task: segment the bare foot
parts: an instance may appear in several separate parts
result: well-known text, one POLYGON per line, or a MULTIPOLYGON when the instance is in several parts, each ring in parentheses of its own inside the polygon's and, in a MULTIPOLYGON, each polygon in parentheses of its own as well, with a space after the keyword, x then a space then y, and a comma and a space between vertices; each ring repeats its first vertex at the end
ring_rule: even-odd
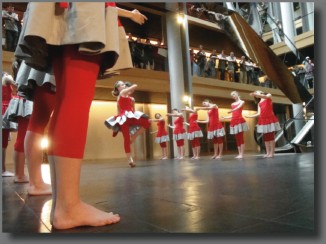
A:
POLYGON ((268 158, 270 156, 267 154, 262 157, 264 158, 268 158))
POLYGON ((216 156, 215 159, 222 159, 222 156, 218 155, 220 156, 216 156))
POLYGON ((21 177, 15 176, 14 181, 16 183, 28 183, 29 181, 29 177, 24 175, 25 176, 21 177))
POLYGON ((52 190, 51 185, 44 183, 37 185, 29 185, 28 189, 27 190, 29 195, 35 196, 40 195, 50 195, 52 194, 52 190))
POLYGON ((120 221, 120 216, 111 212, 110 213, 102 211, 94 207, 83 202, 81 202, 74 206, 69 208, 69 209, 61 207, 57 204, 54 213, 53 227, 56 229, 67 229, 76 227, 81 226, 102 226, 116 223, 120 221))
POLYGON ((214 159, 218 156, 216 155, 214 155, 210 158, 213 159, 214 159))
POLYGON ((129 166, 132 168, 137 166, 136 165, 134 162, 132 157, 130 157, 128 161, 129 162, 129 166))

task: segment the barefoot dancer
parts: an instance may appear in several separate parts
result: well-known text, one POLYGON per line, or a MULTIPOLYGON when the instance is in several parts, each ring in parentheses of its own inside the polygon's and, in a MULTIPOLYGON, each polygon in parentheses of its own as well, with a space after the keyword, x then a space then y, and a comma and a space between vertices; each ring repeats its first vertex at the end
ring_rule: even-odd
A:
POLYGON ((265 158, 270 158, 274 157, 275 145, 275 134, 274 136, 275 131, 281 130, 280 124, 273 111, 272 96, 271 94, 265 94, 261 91, 256 91, 250 94, 250 96, 254 97, 256 102, 258 103, 258 110, 256 114, 252 115, 245 116, 246 118, 250 118, 259 117, 257 125, 256 125, 258 133, 262 133, 265 144, 266 149, 266 153, 265 158))
POLYGON ((199 159, 200 157, 200 138, 203 137, 203 134, 197 122, 198 118, 198 114, 197 111, 192 109, 188 107, 187 107, 184 109, 181 110, 190 113, 189 119, 189 123, 185 122, 186 125, 189 126, 187 137, 191 142, 192 146, 193 155, 192 159, 199 159))
POLYGON ((167 132, 165 128, 165 121, 161 114, 160 113, 156 113, 155 115, 155 119, 152 119, 151 122, 157 122, 157 126, 158 130, 153 132, 152 133, 152 134, 156 133, 156 135, 155 142, 159 144, 161 148, 162 152, 162 157, 159 159, 164 160, 168 159, 167 152, 167 142, 171 141, 170 140, 170 139, 167 132))
POLYGON ((176 141, 177 146, 178 150, 178 155, 177 159, 183 159, 184 157, 184 139, 186 139, 187 135, 186 131, 183 127, 184 120, 183 115, 183 114, 179 112, 179 110, 175 108, 175 109, 172 110, 172 113, 168 113, 167 116, 177 117, 175 121, 174 122, 174 126, 170 125, 168 126, 173 129, 173 140, 176 141))
MULTIPOLYGON (((51 218, 51 223, 55 229, 66 229, 81 226, 101 226, 120 222, 120 216, 112 213, 102 211, 80 200, 79 188, 81 168, 81 164, 85 148, 90 106, 93 98, 96 79, 106 73, 108 69, 114 67, 115 63, 123 57, 121 50, 128 50, 128 43, 123 32, 119 32, 118 16, 129 18, 139 24, 143 24, 147 18, 136 10, 129 11, 118 8, 113 3, 95 2, 29 2, 28 7, 28 13, 25 19, 18 46, 23 47, 20 51, 25 55, 19 55, 33 68, 41 70, 49 70, 53 67, 56 83, 55 105, 49 128, 50 146, 48 152, 51 169, 51 180, 53 188, 51 218)), ((122 62, 127 68, 132 66, 129 50, 129 57, 122 62)))
POLYGON ((234 134, 236 139, 236 142, 238 150, 239 155, 235 157, 242 160, 244 153, 245 142, 244 144, 244 136, 243 132, 248 130, 248 126, 242 115, 243 106, 245 102, 241 100, 239 95, 238 92, 234 91, 230 94, 235 101, 235 102, 231 104, 231 111, 227 113, 232 113, 232 116, 225 116, 221 118, 227 119, 231 118, 230 125, 230 134, 234 134))
POLYGON ((130 167, 134 167, 136 166, 131 155, 131 148, 130 144, 133 143, 137 136, 144 132, 150 126, 150 122, 147 115, 139 111, 134 111, 134 98, 130 96, 138 86, 134 84, 128 87, 126 85, 123 81, 117 81, 114 86, 114 90, 112 92, 113 96, 118 96, 117 100, 118 108, 118 115, 109 117, 105 122, 105 124, 108 128, 113 129, 114 132, 121 130, 124 140, 124 148, 128 162, 130 167), (133 134, 129 132, 134 130, 130 127, 135 127, 137 128, 133 134), (132 134, 132 136, 129 135, 132 134))
POLYGON ((219 120, 219 116, 218 107, 217 105, 212 103, 209 99, 205 99, 202 103, 204 107, 200 107, 195 109, 198 110, 208 110, 208 116, 206 121, 198 121, 198 123, 208 123, 208 129, 207 138, 212 140, 214 145, 214 155, 210 158, 215 159, 221 159, 223 154, 223 136, 225 136, 225 132, 224 128, 222 124, 219 120))

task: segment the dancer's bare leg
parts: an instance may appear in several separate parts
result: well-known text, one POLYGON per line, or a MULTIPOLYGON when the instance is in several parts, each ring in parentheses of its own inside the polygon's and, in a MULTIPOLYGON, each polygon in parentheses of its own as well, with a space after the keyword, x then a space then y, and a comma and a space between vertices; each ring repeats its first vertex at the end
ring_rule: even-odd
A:
POLYGON ((25 163, 25 153, 21 152, 19 152, 15 150, 14 153, 15 171, 15 175, 14 182, 17 183, 27 183, 29 182, 28 178, 25 174, 25 169, 24 171, 25 163))
POLYGON ((146 128, 142 127, 141 128, 137 130, 135 134, 130 137, 130 144, 131 144, 135 141, 137 137, 145 131, 145 129, 146 128))
POLYGON ((244 156, 245 144, 241 144, 240 149, 240 158, 243 158, 244 156))
POLYGON ((162 159, 164 160, 168 159, 167 156, 167 148, 165 147, 166 148, 162 148, 163 155, 162 153, 163 156, 162 159))
POLYGON ((211 158, 211 159, 215 159, 218 155, 218 145, 216 142, 214 145, 213 143, 214 150, 214 154, 211 158))
POLYGON ((271 140, 273 141, 270 141, 270 152, 269 156, 270 158, 274 157, 275 147, 275 140, 271 140))
POLYGON ((81 226, 101 226, 116 223, 120 221, 119 215, 111 213, 105 212, 83 202, 80 198, 79 190, 81 167, 81 159, 68 158, 64 157, 53 156, 56 178, 56 201, 53 216, 53 227, 57 229, 66 229, 81 226))
POLYGON ((195 149, 196 153, 196 158, 194 159, 199 159, 200 157, 200 151, 201 147, 200 146, 196 147, 196 151, 195 149))
POLYGON ((28 189, 27 190, 29 195, 48 195, 52 193, 51 185, 45 183, 42 177, 42 173, 41 169, 43 158, 42 154, 42 150, 40 146, 43 135, 31 131, 27 131, 25 138, 25 144, 26 160, 28 168, 29 176, 30 180, 28 189))
POLYGON ((219 143, 218 146, 218 157, 217 155, 216 159, 221 159, 223 154, 223 143, 219 143))
POLYGON ((270 142, 269 141, 265 141, 266 155, 264 155, 264 159, 265 158, 269 157, 270 153, 270 142))
POLYGON ((238 151, 238 155, 234 158, 238 158, 236 159, 240 158, 241 152, 241 146, 237 146, 238 151))
POLYGON ((190 159, 195 159, 196 157, 196 153, 197 153, 195 148, 193 147, 192 146, 193 157, 190 159))
POLYGON ((180 155, 179 159, 183 159, 184 157, 184 148, 182 145, 180 148, 180 154, 178 155, 180 155))

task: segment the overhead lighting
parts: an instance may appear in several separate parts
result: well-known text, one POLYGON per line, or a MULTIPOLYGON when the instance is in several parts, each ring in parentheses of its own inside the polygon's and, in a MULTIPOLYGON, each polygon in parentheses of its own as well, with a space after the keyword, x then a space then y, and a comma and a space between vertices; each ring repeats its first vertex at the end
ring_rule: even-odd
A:
POLYGON ((183 24, 184 22, 184 15, 182 14, 178 14, 177 19, 177 20, 179 24, 183 24))

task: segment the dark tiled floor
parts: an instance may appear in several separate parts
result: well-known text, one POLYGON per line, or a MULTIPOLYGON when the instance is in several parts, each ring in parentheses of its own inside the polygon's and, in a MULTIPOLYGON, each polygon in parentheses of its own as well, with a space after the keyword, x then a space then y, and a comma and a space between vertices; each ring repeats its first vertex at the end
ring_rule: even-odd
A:
MULTIPOLYGON (((311 235, 315 233, 314 218, 314 153, 304 154, 279 154, 273 159, 264 159, 259 156, 249 155, 243 160, 236 160, 230 155, 219 161, 203 157, 201 161, 184 160, 148 161, 138 162, 138 167, 132 169, 128 168, 125 162, 85 162, 82 169, 81 195, 84 200, 106 211, 113 211, 119 213, 121 217, 121 222, 115 225, 97 228, 85 227, 61 231, 67 233, 221 233, 233 234, 237 233, 268 234, 311 235)), ((47 196, 39 197, 29 197, 26 193, 26 184, 13 184, 13 178, 3 178, 3 232, 10 233, 28 233, 53 232, 49 223, 49 214, 51 207, 51 197, 47 196)))

